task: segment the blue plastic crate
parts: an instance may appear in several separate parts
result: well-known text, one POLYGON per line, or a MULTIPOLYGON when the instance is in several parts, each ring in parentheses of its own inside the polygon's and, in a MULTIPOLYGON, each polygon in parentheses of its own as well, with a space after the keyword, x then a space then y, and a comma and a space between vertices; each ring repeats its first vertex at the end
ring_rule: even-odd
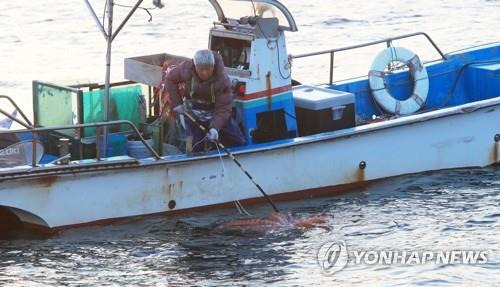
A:
POLYGON ((247 142, 247 144, 253 144, 255 143, 252 137, 252 132, 257 129, 257 116, 259 113, 271 111, 284 110, 284 113, 287 130, 290 135, 297 136, 297 126, 295 112, 295 108, 293 99, 293 95, 291 91, 288 91, 280 94, 274 95, 270 98, 266 97, 250 100, 236 100, 235 104, 238 116, 237 121, 243 123, 244 130, 243 132, 247 142))

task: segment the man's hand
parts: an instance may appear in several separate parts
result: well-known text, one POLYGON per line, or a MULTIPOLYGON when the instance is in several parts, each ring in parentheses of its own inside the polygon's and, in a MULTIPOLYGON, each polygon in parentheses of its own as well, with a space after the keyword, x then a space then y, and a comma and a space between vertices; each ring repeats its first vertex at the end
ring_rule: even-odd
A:
POLYGON ((215 128, 211 128, 207 134, 207 138, 211 141, 216 142, 219 140, 219 135, 216 129, 215 128))

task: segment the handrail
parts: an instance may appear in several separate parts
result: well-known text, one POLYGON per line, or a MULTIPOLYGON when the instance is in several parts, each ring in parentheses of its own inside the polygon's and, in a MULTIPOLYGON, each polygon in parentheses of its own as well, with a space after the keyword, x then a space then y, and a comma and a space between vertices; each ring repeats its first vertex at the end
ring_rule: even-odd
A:
MULTIPOLYGON (((72 88, 76 88, 78 89, 83 88, 87 88, 91 91, 95 89, 102 89, 106 86, 104 84, 94 83, 88 83, 86 84, 81 84, 69 85, 68 87, 72 88)), ((120 82, 111 83, 110 86, 111 87, 123 86, 126 85, 137 84, 136 82, 132 81, 122 81, 120 82)))
MULTIPOLYGON (((137 128, 131 121, 125 120, 116 120, 118 121, 101 122, 82 124, 58 126, 46 127, 40 127, 32 128, 25 130, 8 130, 4 131, 0 130, 0 134, 8 134, 13 133, 15 134, 27 132, 35 133, 51 131, 60 130, 70 129, 91 128, 95 128, 107 126, 111 126, 124 124, 129 126, 133 129, 135 134, 152 155, 154 156, 156 160, 160 160, 162 158, 154 150, 145 140, 142 136, 137 128)), ((34 148, 33 158, 36 158, 36 152, 34 148)), ((33 166, 36 166, 36 163, 32 162, 33 166)))
POLYGON ((77 84, 69 85, 67 87, 78 89, 91 87, 96 86, 100 85, 98 84, 100 83, 85 83, 81 84, 77 84))
MULTIPOLYGON (((33 125, 26 115, 12 99, 12 98, 6 95, 0 95, 0 99, 6 99, 10 102, 23 118, 25 121, 27 125, 32 126, 34 126, 33 125)), ((14 119, 13 120, 15 121, 26 127, 25 125, 20 123, 18 120, 14 119)), ((6 116, 7 116, 10 118, 7 114, 6 116)))
POLYGON ((446 56, 440 49, 428 34, 424 32, 418 32, 392 37, 366 43, 328 50, 301 54, 297 55, 292 55, 291 58, 294 59, 302 58, 320 55, 326 54, 330 54, 330 74, 329 85, 333 84, 334 53, 338 52, 355 49, 366 47, 383 43, 387 43, 387 46, 390 47, 393 41, 417 36, 423 36, 427 38, 427 39, 439 54, 443 60, 447 60, 446 56))
POLYGON ((33 83, 43 85, 41 86, 45 86, 57 89, 62 89, 70 91, 74 93, 78 93, 80 90, 76 88, 74 88, 70 86, 64 86, 52 83, 36 80, 34 80, 33 83))

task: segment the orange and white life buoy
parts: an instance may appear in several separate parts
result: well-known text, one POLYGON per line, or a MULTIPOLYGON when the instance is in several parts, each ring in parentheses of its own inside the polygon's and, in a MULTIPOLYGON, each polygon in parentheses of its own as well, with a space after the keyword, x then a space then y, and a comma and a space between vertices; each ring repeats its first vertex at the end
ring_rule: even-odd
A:
POLYGON ((372 64, 369 74, 369 82, 372 93, 377 103, 387 112, 398 115, 404 115, 411 114, 421 109, 425 104, 427 98, 429 87, 429 81, 427 71, 416 54, 408 49, 401 47, 390 47, 378 53, 372 64), (388 64, 395 61, 402 62, 409 66, 410 72, 414 81, 414 88, 412 94, 405 100, 399 100, 394 98, 390 93, 387 86, 385 78, 387 74, 385 70, 388 64))

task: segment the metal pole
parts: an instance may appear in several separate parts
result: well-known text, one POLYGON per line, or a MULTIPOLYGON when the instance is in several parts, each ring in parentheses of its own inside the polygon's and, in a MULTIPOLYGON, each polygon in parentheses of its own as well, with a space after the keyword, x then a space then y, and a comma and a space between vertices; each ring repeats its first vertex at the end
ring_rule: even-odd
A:
POLYGON ((99 127, 97 127, 96 130, 96 144, 95 142, 96 150, 96 160, 99 161, 101 160, 100 143, 101 131, 100 133, 101 128, 99 127))
POLYGON ((23 118, 27 124, 27 125, 32 126, 34 126, 25 114, 12 99, 8 96, 4 95, 0 95, 0 99, 5 98, 3 99, 7 99, 10 102, 23 118))
MULTIPOLYGON (((387 68, 389 72, 392 70, 392 61, 387 64, 387 68)), ((390 40, 388 40, 386 44, 387 48, 391 48, 392 44, 392 41, 390 40)), ((392 60, 394 60, 393 58, 392 60)), ((392 53, 391 54, 392 56, 392 53)))
POLYGON ((85 3, 91 14, 91 15, 95 21, 99 29, 102 33, 106 40, 108 37, 108 36, 104 29, 103 25, 100 22, 100 21, 88 0, 84 0, 85 3))
POLYGON ((32 167, 36 167, 37 165, 37 154, 36 137, 37 133, 33 132, 32 135, 32 167))
POLYGON ((6 117, 19 124, 27 129, 31 129, 33 127, 21 121, 15 117, 14 117, 7 112, 0 108, 0 114, 2 114, 6 116, 6 117))
POLYGON ((330 55, 330 73, 329 84, 332 85, 333 83, 333 77, 334 61, 334 52, 331 52, 330 55))
MULTIPOLYGON (((110 84, 111 62, 112 35, 113 15, 113 7, 114 5, 113 0, 107 0, 108 14, 107 44, 106 65, 105 88, 103 106, 104 115, 102 120, 107 123, 109 116, 109 106, 110 84)), ((104 144, 103 153, 103 157, 105 158, 107 157, 108 131, 107 125, 104 128, 104 133, 103 146, 104 144)))
POLYGON ((152 113, 152 87, 150 86, 148 86, 148 113, 150 118, 153 114, 152 113))

